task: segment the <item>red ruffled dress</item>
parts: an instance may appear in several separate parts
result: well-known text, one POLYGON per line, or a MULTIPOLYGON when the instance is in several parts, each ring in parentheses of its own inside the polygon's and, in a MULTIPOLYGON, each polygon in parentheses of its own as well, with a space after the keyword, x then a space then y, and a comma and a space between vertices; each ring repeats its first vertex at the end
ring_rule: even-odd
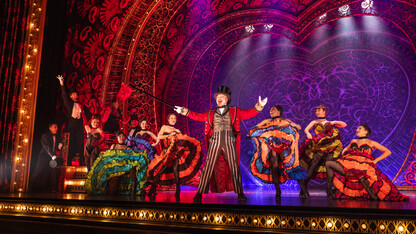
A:
POLYGON ((376 195, 380 200, 391 201, 402 201, 409 200, 409 197, 401 194, 393 183, 389 180, 387 176, 383 174, 376 164, 372 162, 375 158, 371 154, 374 149, 366 144, 359 146, 356 142, 352 143, 349 151, 348 151, 342 156, 337 159, 337 162, 342 165, 346 174, 345 176, 335 172, 333 183, 337 189, 336 196, 338 198, 363 198, 370 199, 370 197, 365 189, 359 180, 362 177, 366 177, 370 186, 374 191, 376 195))
POLYGON ((176 135, 174 136, 170 136, 164 140, 163 140, 165 144, 164 149, 161 154, 154 157, 149 164, 147 174, 150 182, 152 182, 159 171, 166 167, 162 173, 157 183, 161 185, 171 185, 175 184, 174 178, 174 174, 172 166, 175 159, 179 156, 179 183, 182 185, 186 185, 197 176, 202 164, 202 156, 201 144, 197 139, 184 135, 176 135))

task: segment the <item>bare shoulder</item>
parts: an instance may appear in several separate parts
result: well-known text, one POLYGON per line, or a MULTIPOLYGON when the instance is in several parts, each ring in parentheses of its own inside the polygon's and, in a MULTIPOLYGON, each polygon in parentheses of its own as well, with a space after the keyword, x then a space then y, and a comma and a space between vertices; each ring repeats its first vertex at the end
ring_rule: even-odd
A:
POLYGON ((366 143, 370 146, 372 147, 379 146, 381 145, 376 141, 368 139, 367 138, 366 143))
POLYGON ((319 122, 317 120, 313 120, 308 124, 310 125, 314 125, 319 122))

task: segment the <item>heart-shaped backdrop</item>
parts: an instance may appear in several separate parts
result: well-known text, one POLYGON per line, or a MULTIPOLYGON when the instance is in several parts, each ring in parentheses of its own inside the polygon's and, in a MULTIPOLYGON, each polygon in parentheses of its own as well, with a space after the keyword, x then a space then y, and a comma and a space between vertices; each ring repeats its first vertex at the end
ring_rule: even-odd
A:
MULTIPOLYGON (((203 53, 194 67, 191 73, 192 75, 187 84, 182 84, 180 89, 174 85, 167 87, 167 93, 177 93, 173 95, 166 95, 166 99, 173 103, 180 103, 195 111, 203 112, 216 105, 212 97, 219 85, 228 85, 232 90, 232 105, 247 109, 255 105, 259 96, 270 98, 265 110, 253 118, 243 122, 241 135, 245 136, 250 128, 269 116, 270 106, 281 104, 285 110, 285 116, 305 128, 310 121, 316 118, 314 114, 314 107, 323 104, 329 108, 328 119, 345 121, 348 126, 342 130, 342 140, 345 146, 355 137, 355 131, 359 124, 368 123, 373 131, 371 138, 388 147, 394 153, 390 157, 380 162, 379 166, 392 179, 400 169, 406 157, 414 130, 415 94, 415 77, 411 67, 416 68, 415 63, 400 55, 407 50, 411 50, 411 46, 391 36, 383 32, 364 32, 352 29, 348 35, 336 34, 343 29, 334 27, 322 28, 323 31, 331 31, 334 36, 330 39, 316 40, 324 35, 320 30, 310 35, 310 39, 299 45, 281 36, 266 34, 247 36, 234 43, 236 36, 231 33, 220 39, 203 53), (390 47, 383 47, 383 43, 389 43, 390 47), (187 94, 183 97, 183 91, 187 94)), ((251 158, 245 153, 253 149, 251 143, 243 138, 241 146, 242 170, 245 185, 262 185, 251 176, 248 166, 251 158)), ((181 119, 182 127, 187 128, 191 136, 203 139, 203 124, 187 119, 181 119)), ((301 139, 305 139, 305 134, 301 131, 301 139)), ((181 75, 181 68, 174 71, 181 75)), ((286 186, 293 186, 293 182, 288 182, 286 186)), ((378 156, 380 152, 374 152, 378 156)))

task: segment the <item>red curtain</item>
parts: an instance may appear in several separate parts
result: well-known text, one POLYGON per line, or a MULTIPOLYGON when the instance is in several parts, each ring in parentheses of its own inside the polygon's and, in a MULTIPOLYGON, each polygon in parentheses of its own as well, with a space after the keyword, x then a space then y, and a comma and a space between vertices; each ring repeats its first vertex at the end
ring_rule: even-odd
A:
POLYGON ((1 0, 0 3, 0 77, 0 192, 9 191, 13 158, 13 149, 16 130, 16 125, 18 113, 19 93, 21 80, 22 68, 25 44, 25 33, 28 21, 29 0, 1 0))

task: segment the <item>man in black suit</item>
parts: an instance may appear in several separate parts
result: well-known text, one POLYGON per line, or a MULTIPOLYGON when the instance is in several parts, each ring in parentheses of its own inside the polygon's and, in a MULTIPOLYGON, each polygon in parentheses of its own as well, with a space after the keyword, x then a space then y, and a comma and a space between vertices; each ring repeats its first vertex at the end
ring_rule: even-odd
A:
POLYGON ((78 92, 75 90, 71 90, 68 95, 67 91, 64 85, 64 80, 63 76, 59 75, 57 77, 60 83, 63 102, 65 107, 68 118, 66 124, 65 131, 70 133, 70 137, 69 141, 68 150, 67 165, 72 167, 72 160, 75 156, 79 155, 79 164, 80 166, 84 164, 83 148, 84 144, 84 136, 83 111, 88 109, 87 108, 83 108, 82 104, 78 103, 78 92))
POLYGON ((139 125, 138 116, 136 114, 132 114, 134 115, 131 115, 130 123, 131 129, 130 128, 128 136, 133 137, 135 137, 138 131, 139 132, 141 129, 139 125))
POLYGON ((42 135, 41 140, 42 148, 38 156, 35 168, 30 185, 31 191, 40 192, 55 192, 57 188, 58 184, 58 173, 56 168, 50 168, 49 164, 51 160, 55 160, 57 156, 56 153, 57 151, 62 149, 62 145, 60 136, 58 134, 58 126, 55 122, 49 124, 49 132, 42 135))

